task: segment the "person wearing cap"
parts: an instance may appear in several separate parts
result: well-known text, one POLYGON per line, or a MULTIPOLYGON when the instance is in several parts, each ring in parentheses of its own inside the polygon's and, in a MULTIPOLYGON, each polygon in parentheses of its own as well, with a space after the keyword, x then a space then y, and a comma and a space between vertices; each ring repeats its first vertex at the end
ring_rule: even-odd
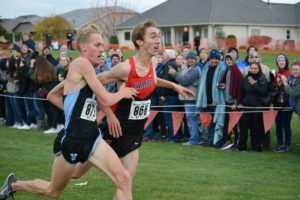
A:
POLYGON ((228 53, 232 53, 236 58, 236 64, 241 71, 242 71, 248 66, 245 66, 242 62, 238 62, 239 54, 238 49, 234 47, 230 47, 228 50, 228 53))
MULTIPOLYGON (((293 111, 285 111, 279 110, 277 114, 275 122, 276 124, 276 128, 277 144, 275 148, 272 150, 275 152, 286 152, 290 151, 291 141, 291 125, 290 125, 292 117, 293 111), (283 129, 284 131, 285 139, 285 143, 283 146, 283 129)), ((283 54, 279 54, 276 59, 276 63, 278 67, 278 71, 277 71, 275 76, 275 80, 279 80, 280 81, 275 81, 275 85, 278 86, 278 82, 280 83, 281 78, 282 79, 283 75, 287 80, 292 71, 289 68, 289 63, 287 57, 283 54)), ((283 89, 284 88, 279 87, 278 90, 279 94, 277 98, 275 98, 274 102, 274 106, 277 107, 289 107, 289 98, 287 94, 283 89)))
MULTIPOLYGON (((210 112, 212 116, 212 120, 209 127, 208 126, 208 131, 207 146, 218 146, 223 134, 224 118, 225 106, 224 108, 225 100, 225 91, 219 88, 218 86, 225 71, 225 70, 220 61, 220 56, 217 49, 212 49, 210 53, 209 59, 209 63, 207 63, 203 69, 200 77, 198 86, 196 102, 196 106, 200 112, 210 112)), ((203 133, 206 128, 200 124, 199 130, 203 133)))
POLYGON ((241 99, 241 89, 243 78, 243 77, 240 70, 239 69, 236 64, 236 58, 233 53, 228 53, 225 57, 226 66, 228 66, 226 69, 221 81, 220 80, 219 88, 225 90, 225 95, 226 109, 224 125, 223 132, 223 138, 224 144, 221 149, 225 150, 236 147, 239 137, 239 129, 237 124, 233 129, 234 133, 235 131, 234 143, 232 143, 231 139, 232 131, 228 132, 229 115, 228 112, 233 112, 237 110, 236 106, 238 105, 241 99))
MULTIPOLYGON (((170 67, 169 68, 169 72, 179 84, 189 89, 195 93, 196 93, 200 76, 200 69, 198 65, 197 64, 197 54, 194 52, 189 52, 187 55, 187 63, 183 69, 179 72, 170 67)), ((194 107, 196 98, 192 96, 187 95, 189 97, 185 98, 179 94, 178 96, 180 101, 181 100, 184 104, 185 110, 187 123, 190 134, 190 138, 188 142, 182 144, 185 145, 198 145, 201 141, 203 144, 204 140, 204 138, 202 134, 201 137, 197 126, 197 115, 195 105, 194 107)))
POLYGON ((220 59, 221 57, 220 61, 225 69, 226 69, 226 63, 224 59, 224 51, 221 49, 219 49, 218 52, 220 55, 220 59))

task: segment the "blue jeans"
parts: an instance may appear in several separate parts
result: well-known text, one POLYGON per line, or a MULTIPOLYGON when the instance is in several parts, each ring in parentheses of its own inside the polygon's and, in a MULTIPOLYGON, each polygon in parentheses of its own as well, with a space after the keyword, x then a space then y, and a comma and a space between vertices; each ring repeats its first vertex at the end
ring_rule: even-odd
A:
POLYGON ((286 146, 290 146, 291 144, 291 127, 290 123, 292 118, 292 111, 278 111, 278 113, 276 117, 276 130, 277 140, 277 144, 281 146, 283 145, 283 130, 284 128, 285 136, 285 144, 286 146))
MULTIPOLYGON (((209 127, 208 128, 207 143, 208 146, 213 146, 214 136, 215 127, 215 123, 213 123, 213 120, 214 114, 216 107, 212 106, 208 106, 208 107, 202 110, 201 112, 212 112, 214 113, 211 113, 212 117, 212 120, 209 127)), ((202 135, 205 133, 201 133, 202 135)))
MULTIPOLYGON (((12 108, 14 115, 15 123, 17 123, 22 124, 23 122, 22 117, 22 113, 20 105, 19 98, 9 98, 12 108)), ((9 96, 13 97, 17 97, 19 95, 16 93, 8 93, 9 96)))
MULTIPOLYGON (((45 112, 43 102, 43 100, 33 100, 34 106, 38 114, 38 120, 43 121, 45 118, 45 112)), ((34 92, 33 95, 34 98, 40 98, 36 92, 34 92)))
POLYGON ((9 97, 5 97, 5 104, 7 116, 6 117, 6 126, 13 126, 15 124, 15 120, 14 118, 12 104, 11 105, 10 99, 9 97))
MULTIPOLYGON (((36 123, 35 115, 34 110, 33 100, 31 99, 26 99, 25 97, 24 102, 24 103, 26 111, 26 124, 30 125, 32 123, 36 123)), ((33 94, 31 93, 26 93, 22 96, 27 97, 33 98, 33 94)))
MULTIPOLYGON (((154 136, 153 123, 154 119, 149 125, 145 131, 144 133, 144 137, 150 140, 153 140, 154 138, 154 136)), ((155 95, 154 94, 151 100, 151 106, 154 106, 158 104, 158 97, 155 95)), ((150 110, 154 110, 152 107, 150 110)))
MULTIPOLYGON (((168 128, 169 135, 171 140, 176 143, 180 142, 180 135, 179 131, 180 131, 180 127, 179 129, 175 135, 174 137, 173 130, 173 128, 172 113, 170 112, 174 111, 178 111, 178 108, 176 107, 164 107, 163 110, 169 112, 164 112, 164 116, 166 125, 168 128)), ((164 102, 163 100, 163 105, 166 106, 175 105, 179 105, 179 100, 177 96, 167 96, 166 100, 164 102)))
POLYGON ((204 141, 203 135, 202 134, 202 138, 200 138, 200 134, 197 125, 197 115, 198 115, 196 110, 195 103, 184 103, 185 107, 185 113, 188 127, 190 135, 189 143, 192 145, 196 145, 199 144, 200 140, 201 142, 203 141, 204 141))

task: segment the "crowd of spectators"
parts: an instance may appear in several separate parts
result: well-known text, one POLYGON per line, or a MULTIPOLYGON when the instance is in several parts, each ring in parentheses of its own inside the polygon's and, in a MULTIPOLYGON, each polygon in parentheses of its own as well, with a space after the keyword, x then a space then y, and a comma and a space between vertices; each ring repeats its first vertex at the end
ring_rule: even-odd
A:
MULTIPOLYGON (((210 41, 205 48, 200 48, 196 53, 187 46, 183 47, 181 51, 174 49, 167 49, 159 53, 156 57, 158 64, 156 71, 158 77, 181 85, 195 92, 196 97, 189 96, 185 99, 172 90, 165 88, 157 88, 152 96, 151 109, 159 112, 144 133, 144 141, 155 140, 170 143, 181 143, 185 145, 201 145, 218 148, 222 150, 242 151, 249 150, 258 152, 270 149, 270 130, 265 134, 262 111, 270 109, 271 103, 276 107, 291 107, 292 109, 279 109, 276 119, 276 127, 277 145, 273 148, 273 152, 290 152, 292 131, 290 125, 293 112, 300 114, 300 61, 294 61, 289 68, 288 58, 283 54, 279 54, 275 61, 278 67, 277 72, 272 73, 269 67, 263 64, 257 48, 253 46, 248 46, 246 58, 242 62, 238 62, 239 53, 237 49, 233 47, 229 48, 227 53, 217 47, 216 43, 210 41), (234 134, 228 132, 229 112, 235 112, 242 111, 243 115, 233 129, 234 134), (173 128, 172 112, 185 112, 185 117, 181 126, 175 134, 173 128), (198 113, 211 113, 211 120, 210 124, 204 123, 198 113), (248 130, 250 130, 250 149, 247 145, 248 130)), ((69 64, 73 59, 69 56, 67 45, 61 45, 60 54, 57 61, 51 53, 51 47, 46 45, 42 50, 40 55, 35 49, 34 41, 30 37, 30 33, 23 33, 23 44, 14 44, 11 49, 10 56, 5 52, 0 52, 0 93, 6 96, 0 96, 0 124, 19 129, 31 129, 44 130, 44 134, 57 133, 64 127, 63 112, 46 100, 47 93, 67 77, 69 64)), ((97 75, 109 70, 116 65, 124 61, 122 50, 110 48, 107 52, 102 54, 100 64, 94 68, 97 75)), ((110 92, 116 92, 116 84, 112 83, 104 87, 110 92)))

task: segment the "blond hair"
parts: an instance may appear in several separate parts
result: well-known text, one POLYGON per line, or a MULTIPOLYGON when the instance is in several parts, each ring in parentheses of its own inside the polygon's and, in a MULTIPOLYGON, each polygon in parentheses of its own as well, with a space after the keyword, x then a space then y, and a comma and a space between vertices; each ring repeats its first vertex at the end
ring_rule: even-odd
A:
POLYGON ((145 34, 147 28, 151 27, 155 27, 157 26, 155 21, 152 19, 147 19, 147 20, 136 25, 133 30, 132 35, 132 41, 134 45, 137 49, 139 49, 139 45, 135 42, 138 40, 142 40, 143 42, 145 34))
POLYGON ((87 25, 82 27, 78 30, 76 40, 76 45, 79 52, 81 52, 80 45, 82 43, 87 43, 89 41, 91 33, 92 34, 101 34, 100 30, 99 30, 98 26, 97 26, 94 24, 89 24, 87 25))

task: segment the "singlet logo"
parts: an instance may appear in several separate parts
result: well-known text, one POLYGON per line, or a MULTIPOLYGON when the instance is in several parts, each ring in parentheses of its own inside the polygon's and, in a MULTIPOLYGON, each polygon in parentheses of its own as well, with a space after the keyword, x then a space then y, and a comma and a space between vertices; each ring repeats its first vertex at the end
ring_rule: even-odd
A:
POLYGON ((144 81, 140 83, 134 83, 132 87, 133 88, 139 90, 137 89, 142 89, 143 88, 152 86, 152 79, 151 79, 144 81))
POLYGON ((70 154, 71 158, 72 161, 76 160, 77 154, 78 153, 72 153, 70 154))

